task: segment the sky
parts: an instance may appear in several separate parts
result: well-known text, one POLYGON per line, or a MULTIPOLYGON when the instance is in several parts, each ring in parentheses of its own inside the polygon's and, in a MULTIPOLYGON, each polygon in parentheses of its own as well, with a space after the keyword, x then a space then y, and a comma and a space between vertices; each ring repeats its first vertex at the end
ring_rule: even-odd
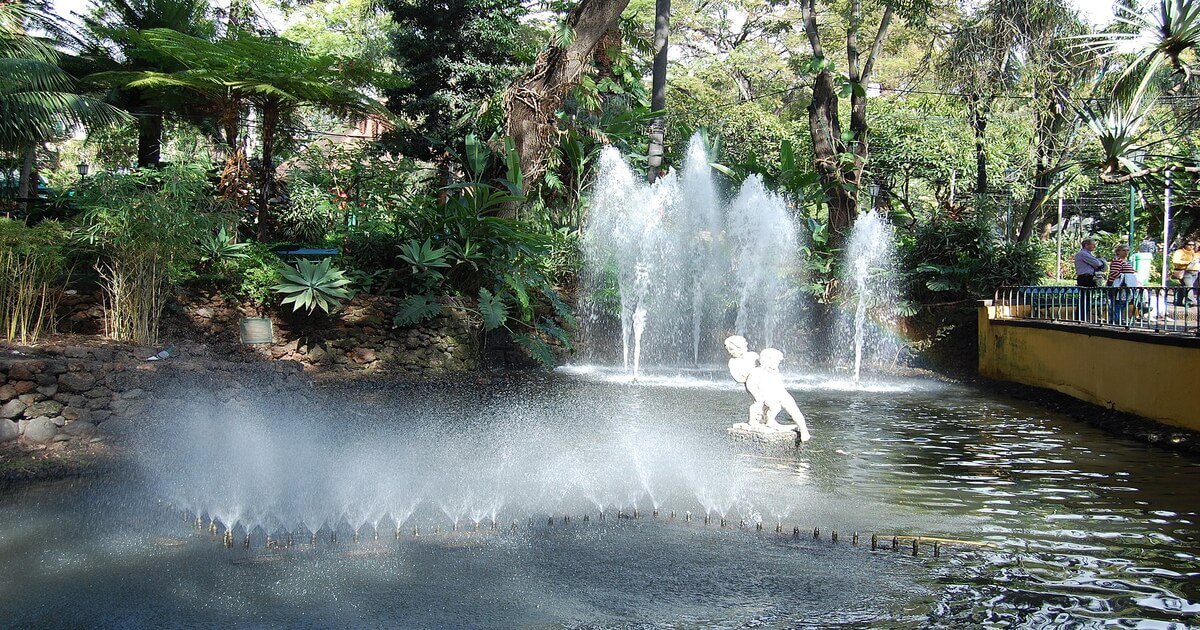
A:
MULTIPOLYGON (((1069 0, 1089 22, 1095 25, 1105 25, 1112 19, 1113 11, 1113 0, 1069 0)), ((91 0, 54 0, 54 4, 59 14, 68 18, 72 13, 84 13, 91 0)), ((218 2, 218 4, 227 4, 227 2, 218 2)), ((281 22, 276 26, 282 26, 281 22)))

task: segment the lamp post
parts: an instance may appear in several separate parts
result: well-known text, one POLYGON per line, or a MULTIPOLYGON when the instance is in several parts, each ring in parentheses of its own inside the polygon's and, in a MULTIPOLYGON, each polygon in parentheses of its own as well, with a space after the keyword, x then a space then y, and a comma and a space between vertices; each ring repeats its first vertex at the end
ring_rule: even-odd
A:
POLYGON ((87 177, 90 171, 90 165, 86 161, 82 161, 76 165, 77 171, 81 179, 83 179, 87 177))
POLYGON ((874 182, 874 181, 869 184, 868 189, 870 195, 871 201, 871 210, 874 210, 876 207, 876 199, 881 189, 881 187, 878 182, 874 182))
MULTIPOLYGON (((1129 224, 1128 243, 1131 252, 1134 251, 1134 242, 1135 216, 1137 196, 1136 185, 1131 178, 1129 188, 1129 224)), ((1145 152, 1141 150, 1136 150, 1129 153, 1129 158, 1132 163, 1131 170, 1135 168, 1140 167, 1144 158, 1145 152)))

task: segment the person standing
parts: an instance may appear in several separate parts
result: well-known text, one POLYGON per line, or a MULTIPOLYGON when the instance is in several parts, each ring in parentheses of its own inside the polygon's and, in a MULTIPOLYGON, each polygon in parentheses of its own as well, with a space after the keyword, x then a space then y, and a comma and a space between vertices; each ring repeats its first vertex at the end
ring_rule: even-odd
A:
POLYGON ((1197 242, 1190 238, 1182 247, 1174 252, 1171 257, 1172 268, 1171 275, 1174 280, 1179 280, 1184 288, 1176 293, 1175 305, 1186 306, 1193 305, 1200 296, 1200 290, 1197 286, 1200 279, 1200 255, 1197 251, 1197 242))
POLYGON ((1116 325, 1124 325, 1128 316, 1128 305, 1133 292, 1129 287, 1137 286, 1138 281, 1134 267, 1129 263, 1128 258, 1130 251, 1128 245, 1121 244, 1114 251, 1114 258, 1109 266, 1108 279, 1108 286, 1121 288, 1112 292, 1112 302, 1109 323, 1116 325))
POLYGON ((1104 270, 1107 265, 1106 261, 1092 254, 1096 247, 1096 239, 1088 238, 1082 241, 1080 251, 1075 255, 1074 260, 1077 276, 1077 285, 1080 289, 1079 314, 1081 321, 1089 321, 1091 317, 1091 303, 1093 291, 1085 289, 1093 289, 1097 286, 1096 279, 1096 274, 1104 270))

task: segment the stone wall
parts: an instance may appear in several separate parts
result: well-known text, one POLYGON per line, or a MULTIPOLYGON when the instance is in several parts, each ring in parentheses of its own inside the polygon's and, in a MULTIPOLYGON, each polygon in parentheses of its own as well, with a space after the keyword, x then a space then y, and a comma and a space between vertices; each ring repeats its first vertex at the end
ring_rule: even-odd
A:
POLYGON ((145 361, 148 349, 112 344, 98 344, 92 347, 54 346, 31 348, 9 347, 0 358, 0 443, 14 442, 32 448, 52 448, 61 443, 102 441, 106 435, 130 429, 147 411, 147 404, 155 393, 173 388, 203 386, 215 392, 234 392, 249 382, 278 389, 312 387, 300 363, 294 361, 252 362, 230 362, 207 356, 169 358, 163 361, 145 361))
MULTIPOLYGON (((366 295, 359 295, 335 315, 295 313, 288 306, 265 313, 218 295, 182 293, 168 306, 160 336, 163 344, 200 343, 216 354, 298 362, 309 368, 320 371, 395 374, 408 378, 437 378, 480 368, 481 324, 446 299, 443 314, 415 327, 396 327, 391 323, 399 302, 396 298, 366 295), (246 346, 239 344, 241 318, 269 316, 273 323, 275 342, 268 345, 246 346)), ((64 296, 59 311, 61 332, 95 335, 103 334, 104 324, 100 293, 93 291, 80 291, 64 296)))

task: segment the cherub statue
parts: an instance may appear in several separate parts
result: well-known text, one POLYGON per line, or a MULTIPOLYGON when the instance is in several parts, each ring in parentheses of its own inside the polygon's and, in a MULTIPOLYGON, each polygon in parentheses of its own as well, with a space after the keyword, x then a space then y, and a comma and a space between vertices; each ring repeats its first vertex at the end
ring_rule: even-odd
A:
POLYGON ((725 346, 731 356, 728 365, 731 374, 736 381, 744 383, 747 390, 755 399, 749 410, 746 429, 771 432, 798 431, 802 443, 810 439, 804 416, 799 410, 793 397, 787 391, 778 367, 784 355, 775 348, 766 348, 759 354, 748 351, 747 341, 741 336, 733 336, 726 339, 725 346), (776 419, 780 411, 786 411, 796 424, 792 426, 778 423, 776 419))

